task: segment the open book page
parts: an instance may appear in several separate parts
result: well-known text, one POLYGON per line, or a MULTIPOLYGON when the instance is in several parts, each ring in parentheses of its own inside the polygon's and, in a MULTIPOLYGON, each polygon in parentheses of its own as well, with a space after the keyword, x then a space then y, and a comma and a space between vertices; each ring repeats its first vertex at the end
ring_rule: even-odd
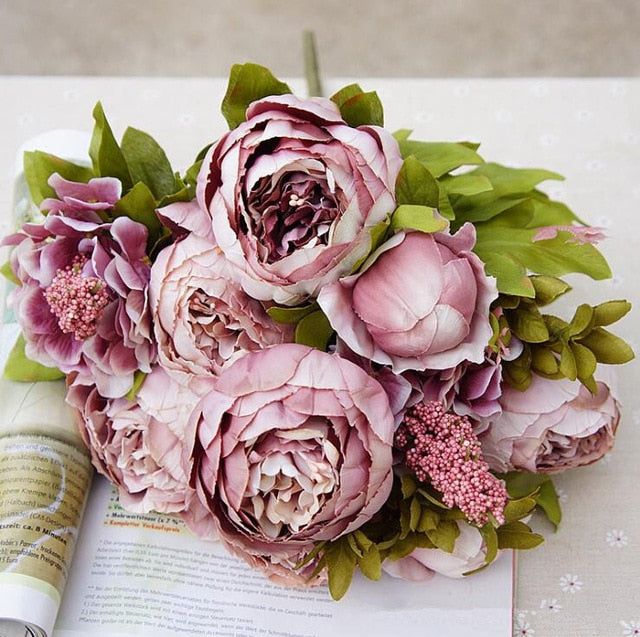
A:
POLYGON ((53 637, 106 636, 166 637, 171 636, 249 637, 264 635, 284 637, 385 636, 399 630, 427 637, 455 637, 472 634, 477 637, 505 637, 511 634, 512 583, 512 561, 510 552, 483 572, 461 581, 438 577, 426 583, 410 583, 385 576, 380 583, 358 578, 341 602, 332 601, 326 588, 294 589, 273 585, 262 575, 230 555, 218 543, 201 541, 190 534, 177 519, 166 516, 135 516, 119 508, 114 489, 99 476, 95 481, 77 547, 77 551, 53 637))

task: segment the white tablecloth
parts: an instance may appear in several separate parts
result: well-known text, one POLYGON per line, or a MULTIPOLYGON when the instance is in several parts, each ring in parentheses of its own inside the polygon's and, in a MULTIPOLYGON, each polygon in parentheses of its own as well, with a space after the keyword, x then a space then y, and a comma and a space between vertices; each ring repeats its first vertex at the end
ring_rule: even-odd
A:
MULTIPOLYGON (((601 247, 616 274, 612 280, 598 283, 575 278, 570 301, 595 303, 613 298, 629 298, 637 308, 614 329, 639 349, 635 328, 640 307, 640 219, 640 79, 372 80, 358 80, 366 90, 377 90, 385 106, 387 128, 412 128, 416 139, 479 141, 484 158, 513 166, 544 167, 565 174, 566 182, 548 182, 544 190, 567 203, 588 223, 605 227, 608 239, 601 247)), ((640 463, 640 394, 636 388, 640 378, 637 362, 618 369, 620 397, 625 410, 615 449, 602 463, 557 477, 564 507, 564 520, 557 534, 547 529, 547 542, 535 551, 519 555, 513 634, 540 637, 612 637, 640 634, 640 463)), ((227 80, 119 78, 40 78, 0 77, 0 232, 7 231, 17 148, 28 138, 54 128, 92 129, 91 109, 100 99, 118 138, 128 124, 151 133, 166 150, 175 169, 186 169, 196 152, 227 128, 218 108, 227 80)), ((325 90, 332 91, 352 80, 325 82, 325 90)), ((301 82, 291 82, 294 89, 305 91, 301 82)))

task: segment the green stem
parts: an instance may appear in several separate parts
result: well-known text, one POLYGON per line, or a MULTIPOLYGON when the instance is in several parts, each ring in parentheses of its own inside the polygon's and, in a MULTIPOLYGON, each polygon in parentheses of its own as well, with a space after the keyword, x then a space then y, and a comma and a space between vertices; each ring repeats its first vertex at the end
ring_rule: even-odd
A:
POLYGON ((315 37, 313 32, 306 29, 303 33, 303 54, 305 74, 309 96, 322 96, 322 89, 319 71, 318 59, 315 42, 315 37))

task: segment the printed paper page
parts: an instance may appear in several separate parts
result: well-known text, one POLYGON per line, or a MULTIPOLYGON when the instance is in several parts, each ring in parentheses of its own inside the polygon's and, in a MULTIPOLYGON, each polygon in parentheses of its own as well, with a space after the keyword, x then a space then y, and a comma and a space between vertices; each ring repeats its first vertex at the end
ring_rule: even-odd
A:
POLYGON ((438 577, 426 583, 417 584, 386 577, 379 583, 358 578, 341 602, 332 601, 326 588, 292 589, 273 585, 262 575, 230 555, 218 543, 201 541, 190 534, 178 519, 167 516, 135 516, 120 509, 114 489, 103 479, 98 477, 95 482, 54 637, 77 637, 81 635, 157 637, 183 636, 236 637, 272 636, 283 637, 334 637, 339 634, 354 637, 373 637, 414 631, 422 637, 455 637, 472 634, 476 637, 506 637, 511 634, 512 578, 512 554, 505 555, 484 572, 460 581, 438 577))

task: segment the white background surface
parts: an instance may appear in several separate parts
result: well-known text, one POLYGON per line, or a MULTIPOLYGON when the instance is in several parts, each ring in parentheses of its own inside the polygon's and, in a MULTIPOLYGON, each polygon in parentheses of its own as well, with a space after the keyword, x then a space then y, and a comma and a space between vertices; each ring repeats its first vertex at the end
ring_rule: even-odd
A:
MULTIPOLYGON (((384 104, 388 129, 413 128, 415 139, 480 141, 483 158, 514 166, 541 167, 565 174, 565 182, 547 182, 545 191, 571 206, 581 218, 593 225, 605 226, 608 239, 601 247, 616 276, 610 281, 595 283, 585 279, 572 280, 574 291, 567 300, 575 305, 585 300, 595 303, 614 298, 629 298, 637 309, 613 329, 638 349, 637 329, 640 306, 640 250, 637 236, 640 232, 640 79, 565 80, 358 80, 366 90, 377 89, 384 104)), ((541 637, 613 637, 640 634, 640 461, 640 405, 638 364, 634 362, 618 369, 619 393, 625 411, 615 450, 602 463, 560 476, 556 482, 562 493, 565 520, 556 534, 547 529, 547 542, 538 549, 519 557, 514 634, 541 637)), ((150 133, 164 146, 175 169, 184 170, 198 150, 226 129, 218 107, 227 81, 191 79, 29 78, 7 77, 0 79, 0 201, 4 234, 12 193, 15 151, 27 138, 54 128, 92 128, 91 108, 100 99, 118 138, 129 124, 150 133)), ((352 80, 325 82, 327 93, 352 80)))

